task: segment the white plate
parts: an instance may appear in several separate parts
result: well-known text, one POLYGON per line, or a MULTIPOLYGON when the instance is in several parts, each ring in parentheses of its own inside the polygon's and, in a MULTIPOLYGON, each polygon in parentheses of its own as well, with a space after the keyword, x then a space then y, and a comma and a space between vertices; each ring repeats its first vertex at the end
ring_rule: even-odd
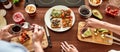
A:
POLYGON ((7 25, 6 20, 3 16, 0 16, 0 29, 7 25))
MULTIPOLYGON (((63 27, 59 28, 53 28, 51 27, 51 23, 50 19, 52 18, 51 15, 52 10, 54 9, 58 9, 59 10, 63 9, 66 10, 71 8, 69 8, 67 7, 62 5, 58 5, 56 6, 55 6, 49 9, 46 13, 44 17, 45 24, 46 24, 48 28, 56 32, 61 32, 69 30, 71 27, 61 28, 63 27)), ((72 22, 72 27, 75 21, 75 16, 73 11, 71 10, 72 22)))
POLYGON ((6 10, 4 9, 0 9, 0 16, 5 16, 6 14, 6 10))

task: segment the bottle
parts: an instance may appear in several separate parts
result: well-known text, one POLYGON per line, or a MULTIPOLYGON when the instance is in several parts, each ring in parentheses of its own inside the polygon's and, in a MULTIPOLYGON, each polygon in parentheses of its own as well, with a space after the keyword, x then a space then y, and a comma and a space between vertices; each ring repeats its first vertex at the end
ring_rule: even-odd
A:
POLYGON ((1 0, 2 3, 5 9, 9 9, 12 8, 12 3, 10 1, 6 0, 1 0))

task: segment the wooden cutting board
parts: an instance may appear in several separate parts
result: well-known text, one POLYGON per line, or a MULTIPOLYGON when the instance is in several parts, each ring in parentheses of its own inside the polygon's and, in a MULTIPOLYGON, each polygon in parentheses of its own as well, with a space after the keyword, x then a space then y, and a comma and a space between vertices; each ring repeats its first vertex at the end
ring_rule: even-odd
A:
MULTIPOLYGON (((27 33, 30 38, 29 40, 22 44, 24 46, 31 52, 35 51, 34 50, 33 46, 32 35, 33 35, 32 31, 28 31, 27 33)), ((43 40, 41 44, 42 48, 44 49, 48 47, 48 42, 47 38, 46 33, 44 33, 43 40)), ((15 38, 12 38, 11 42, 14 42, 17 43, 15 42, 19 43, 19 41, 18 37, 13 37, 15 38)))
MULTIPOLYGON (((86 42, 96 43, 99 44, 108 45, 112 45, 113 41, 113 39, 107 37, 103 38, 102 39, 101 34, 95 35, 94 31, 93 33, 92 31, 92 35, 93 36, 84 38, 83 39, 82 34, 81 32, 84 27, 86 23, 84 22, 79 22, 78 25, 78 31, 77 36, 78 40, 86 42)), ((109 32, 111 37, 112 36, 113 36, 112 32, 109 32)), ((89 28, 91 28, 90 26, 89 28)))

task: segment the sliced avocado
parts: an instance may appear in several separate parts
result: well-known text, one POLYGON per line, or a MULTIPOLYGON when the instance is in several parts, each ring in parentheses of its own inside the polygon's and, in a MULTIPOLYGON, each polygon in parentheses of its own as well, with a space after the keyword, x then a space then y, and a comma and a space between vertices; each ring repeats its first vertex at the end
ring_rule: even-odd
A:
POLYGON ((82 35, 82 37, 87 37, 92 36, 92 34, 90 28, 88 28, 82 35))
POLYGON ((100 14, 99 10, 95 9, 92 10, 93 15, 99 19, 103 19, 103 17, 101 13, 100 14))
POLYGON ((99 32, 105 33, 106 32, 110 32, 106 29, 102 28, 98 30, 100 31, 99 32))

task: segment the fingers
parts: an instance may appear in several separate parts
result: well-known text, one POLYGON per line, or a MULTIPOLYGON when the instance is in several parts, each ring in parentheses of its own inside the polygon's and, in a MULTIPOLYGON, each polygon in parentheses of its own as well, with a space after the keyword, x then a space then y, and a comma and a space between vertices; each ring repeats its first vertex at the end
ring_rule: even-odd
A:
POLYGON ((61 42, 62 45, 61 46, 64 51, 69 51, 69 49, 68 45, 67 45, 63 42, 61 42))
POLYGON ((34 29, 33 34, 34 34, 33 37, 35 39, 32 39, 37 41, 38 40, 42 40, 42 38, 44 34, 44 32, 43 27, 40 26, 36 24, 33 24, 34 29))
POLYGON ((34 28, 34 32, 40 32, 41 30, 44 31, 43 29, 44 28, 36 24, 32 24, 33 28, 34 28))
POLYGON ((10 24, 6 26, 8 27, 8 28, 14 25, 15 24, 10 24))
POLYGON ((62 44, 61 47, 65 52, 71 51, 69 50, 75 48, 73 45, 70 45, 65 41, 60 43, 62 44))
POLYGON ((72 44, 70 44, 70 48, 71 47, 75 49, 77 48, 72 44))
POLYGON ((34 33, 37 33, 38 31, 38 27, 40 26, 36 25, 34 27, 34 33))
POLYGON ((69 48, 70 48, 69 44, 65 41, 64 40, 64 44, 69 48))
POLYGON ((10 24, 6 26, 1 29, 1 30, 6 31, 12 26, 15 24, 10 24))

